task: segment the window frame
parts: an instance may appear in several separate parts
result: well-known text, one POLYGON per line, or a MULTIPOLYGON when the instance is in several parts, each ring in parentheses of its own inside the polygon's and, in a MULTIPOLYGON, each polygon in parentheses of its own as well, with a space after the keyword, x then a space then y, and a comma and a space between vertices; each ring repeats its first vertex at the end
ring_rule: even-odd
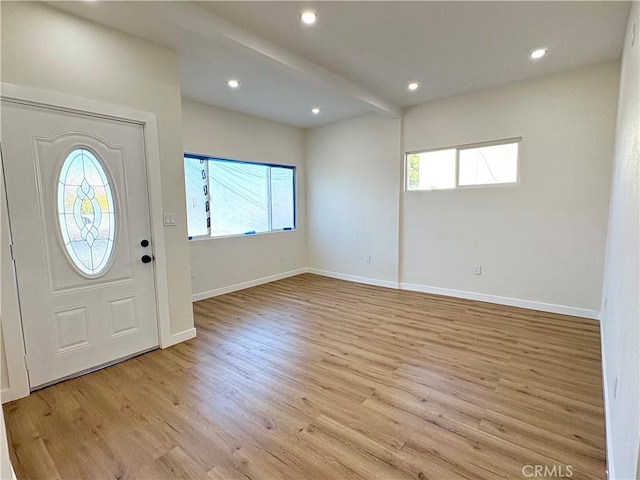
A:
POLYGON ((457 145, 412 151, 406 151, 404 155, 404 162, 403 183, 405 192, 426 192, 449 191, 463 189, 470 189, 500 187, 511 187, 520 185, 521 153, 522 137, 513 137, 511 138, 457 145), (516 161, 516 182, 489 183, 465 185, 459 185, 459 171, 460 151, 486 147, 510 144, 518 143, 518 151, 516 161), (446 188, 420 189, 409 189, 408 166, 408 156, 417 154, 435 152, 445 150, 455 150, 455 186, 446 188))
MULTIPOLYGON (((268 219, 269 230, 260 232, 231 234, 229 235, 212 235, 211 232, 207 235, 190 236, 188 231, 189 225, 188 214, 187 217, 187 235, 188 241, 195 241, 210 240, 261 235, 294 231, 298 229, 297 194, 297 166, 293 165, 289 165, 240 160, 184 152, 183 157, 183 163, 185 159, 202 160, 207 162, 207 185, 210 182, 209 161, 224 162, 229 163, 255 165, 267 167, 268 187, 267 199, 268 219), (277 229, 273 229, 272 196, 271 167, 293 170, 293 226, 277 229)), ((211 188, 209 187, 207 193, 207 197, 210 207, 210 214, 212 213, 211 188)), ((185 189, 185 198, 186 196, 186 187, 185 189)))

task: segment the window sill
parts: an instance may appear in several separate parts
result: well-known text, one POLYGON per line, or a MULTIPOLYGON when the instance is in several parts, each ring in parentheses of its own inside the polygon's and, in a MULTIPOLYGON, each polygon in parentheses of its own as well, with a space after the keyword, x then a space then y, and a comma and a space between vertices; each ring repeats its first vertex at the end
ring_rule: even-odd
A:
POLYGON ((411 189, 405 188, 404 193, 422 192, 443 192, 459 190, 473 190, 478 189, 501 188, 505 188, 516 187, 520 185, 520 180, 513 182, 496 183, 486 184, 460 185, 453 187, 442 188, 422 189, 411 189))
POLYGON ((288 233, 297 231, 297 226, 296 228, 275 230, 263 232, 250 233, 229 235, 213 236, 208 235, 202 236, 188 237, 188 242, 195 242, 211 240, 225 239, 245 237, 253 237, 266 235, 288 233))

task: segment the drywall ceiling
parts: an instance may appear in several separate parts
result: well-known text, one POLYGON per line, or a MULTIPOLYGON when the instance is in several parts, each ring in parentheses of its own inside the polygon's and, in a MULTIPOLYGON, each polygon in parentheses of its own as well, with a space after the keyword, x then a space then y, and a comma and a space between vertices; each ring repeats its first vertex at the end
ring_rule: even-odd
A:
POLYGON ((55 7, 177 50, 179 56, 182 93, 186 98, 304 128, 344 119, 370 111, 397 117, 400 108, 436 99, 620 57, 629 2, 480 2, 363 1, 351 2, 114 2, 93 2, 54 2, 55 7), (318 14, 318 22, 312 26, 303 25, 298 18, 303 9, 314 9, 318 14), (548 47, 549 56, 534 62, 529 57, 529 51, 536 47, 548 47), (230 90, 225 83, 230 77, 241 80, 240 89, 230 90), (421 86, 415 93, 406 89, 408 81, 419 81, 421 86), (313 105, 323 108, 320 115, 311 115, 313 105))

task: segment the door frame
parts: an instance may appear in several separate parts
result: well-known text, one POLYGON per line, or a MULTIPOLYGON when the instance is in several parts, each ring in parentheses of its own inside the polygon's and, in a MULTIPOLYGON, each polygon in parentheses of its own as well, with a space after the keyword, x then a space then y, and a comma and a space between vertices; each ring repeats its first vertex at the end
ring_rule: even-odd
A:
MULTIPOLYGON (((22 104, 67 112, 94 116, 100 118, 137 124, 143 126, 143 132, 150 211, 151 229, 153 237, 154 273, 158 325, 159 347, 164 348, 176 343, 171 337, 166 252, 163 218, 159 140, 157 124, 157 116, 153 113, 91 99, 29 87, 1 82, 0 99, 22 104)), ((11 295, 12 305, 2 305, 2 333, 8 373, 9 389, 2 391, 2 403, 30 395, 30 388, 25 360, 24 337, 18 299, 18 295, 11 295)), ((3 288, 8 289, 10 295, 16 291, 17 280, 13 269, 13 286, 2 284, 3 288)), ((3 244, 10 240, 11 231, 0 239, 3 251, 8 247, 3 244)), ((6 196, 0 201, 6 204, 6 196)), ((4 194, 4 183, 0 190, 4 194)), ((10 296, 6 294, 2 296, 6 299, 10 296)))

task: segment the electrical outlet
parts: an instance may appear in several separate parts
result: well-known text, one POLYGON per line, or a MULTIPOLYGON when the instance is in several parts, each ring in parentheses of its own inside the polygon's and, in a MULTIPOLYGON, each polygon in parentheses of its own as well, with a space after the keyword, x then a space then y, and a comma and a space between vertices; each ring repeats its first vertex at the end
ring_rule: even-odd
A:
POLYGON ((482 273, 482 266, 480 265, 475 265, 473 271, 474 275, 481 275, 482 273))
POLYGON ((284 254, 281 254, 279 258, 280 262, 284 262, 285 261, 285 257, 284 254))
POLYGON ((190 269, 190 278, 193 279, 194 279, 195 275, 194 269, 190 269))
POLYGON ((371 263, 371 255, 366 255, 365 258, 365 263, 371 263))

